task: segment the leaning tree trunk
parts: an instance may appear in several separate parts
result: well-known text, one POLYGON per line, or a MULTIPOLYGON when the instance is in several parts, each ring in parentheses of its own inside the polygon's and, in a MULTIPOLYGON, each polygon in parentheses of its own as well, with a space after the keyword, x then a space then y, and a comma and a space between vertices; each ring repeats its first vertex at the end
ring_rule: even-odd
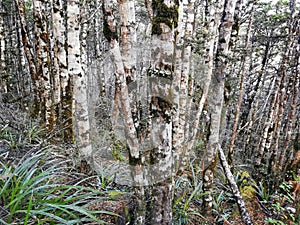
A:
POLYGON ((253 224, 251 219, 244 202, 239 190, 239 189, 236 183, 233 175, 230 169, 230 166, 227 161, 224 153, 223 150, 219 144, 217 147, 221 164, 230 187, 233 195, 237 203, 240 213, 241 216, 243 220, 246 225, 251 225, 253 224))

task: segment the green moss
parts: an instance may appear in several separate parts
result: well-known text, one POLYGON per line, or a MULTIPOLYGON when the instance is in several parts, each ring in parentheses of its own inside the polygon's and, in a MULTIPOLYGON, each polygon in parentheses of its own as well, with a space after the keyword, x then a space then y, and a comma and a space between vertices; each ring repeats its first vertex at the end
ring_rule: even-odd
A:
POLYGON ((239 187, 241 194, 244 198, 250 199, 254 199, 256 195, 256 191, 255 188, 256 184, 254 180, 251 177, 249 173, 250 172, 244 171, 238 171, 237 173, 238 179, 237 183, 239 187))
POLYGON ((255 199, 256 195, 256 191, 252 186, 248 185, 241 187, 240 190, 242 197, 246 199, 255 199))
POLYGON ((171 29, 176 28, 178 25, 178 8, 179 2, 175 0, 175 5, 171 7, 169 7, 165 4, 163 0, 153 0, 152 3, 152 8, 154 13, 154 17, 152 21, 152 32, 153 36, 154 34, 158 35, 162 34, 162 30, 160 24, 163 23, 169 27, 171 29))

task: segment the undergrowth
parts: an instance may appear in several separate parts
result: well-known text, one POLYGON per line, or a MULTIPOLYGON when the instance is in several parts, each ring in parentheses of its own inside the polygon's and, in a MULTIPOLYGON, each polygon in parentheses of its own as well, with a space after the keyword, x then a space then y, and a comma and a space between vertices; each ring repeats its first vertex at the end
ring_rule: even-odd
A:
POLYGON ((113 197, 105 186, 98 184, 99 176, 95 175, 92 176, 83 174, 74 167, 74 163, 67 155, 64 148, 52 145, 46 141, 46 134, 45 130, 39 127, 37 123, 33 123, 25 118, 21 119, 8 110, 6 114, 2 114, 0 120, 0 224, 7 225, 51 225, 64 224, 68 225, 87 224, 108 224, 101 218, 105 215, 115 217, 119 217, 116 213, 104 210, 96 206, 102 202, 109 200, 114 201, 113 197), (11 119, 15 115, 15 120, 11 119))
POLYGON ((66 224, 92 224, 93 221, 101 224, 105 222, 99 219, 99 214, 106 214, 115 215, 114 213, 98 210, 94 210, 88 209, 92 204, 106 199, 103 191, 82 185, 89 182, 90 176, 75 183, 71 183, 69 172, 70 170, 65 161, 57 160, 58 157, 51 154, 51 147, 41 149, 36 152, 32 151, 24 156, 16 166, 8 162, 6 163, 1 162, 0 177, 0 212, 1 216, 0 223, 7 224, 66 224))

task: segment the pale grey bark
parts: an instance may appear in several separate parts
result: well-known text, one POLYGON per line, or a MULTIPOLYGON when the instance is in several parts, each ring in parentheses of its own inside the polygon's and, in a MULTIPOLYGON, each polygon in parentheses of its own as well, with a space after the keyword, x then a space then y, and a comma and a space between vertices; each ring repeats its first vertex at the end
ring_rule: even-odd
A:
POLYGON ((237 203, 240 213, 241 216, 245 224, 250 225, 252 225, 253 224, 250 216, 248 212, 242 197, 240 193, 239 189, 235 181, 233 174, 232 174, 224 153, 223 150, 219 144, 217 147, 221 164, 228 182, 231 189, 233 195, 237 203))
POLYGON ((52 130, 53 126, 53 114, 52 110, 51 87, 50 71, 51 67, 50 60, 50 54, 49 49, 50 45, 49 34, 49 29, 47 23, 48 19, 46 15, 46 5, 43 1, 37 0, 33 0, 33 12, 35 24, 35 38, 36 42, 35 47, 35 59, 36 67, 38 68, 37 72, 37 76, 39 84, 41 111, 38 113, 43 113, 42 118, 45 118, 45 122, 47 129, 52 130))
POLYGON ((0 2, 0 100, 1 102, 3 92, 4 93, 7 93, 7 83, 5 78, 6 74, 6 66, 5 57, 6 45, 5 43, 6 35, 3 17, 1 14, 3 14, 5 13, 1 3, 0 2))
POLYGON ((178 165, 176 165, 177 168, 182 169, 187 165, 189 158, 190 152, 187 146, 187 139, 189 139, 189 127, 188 114, 190 113, 189 96, 189 87, 192 82, 193 84, 193 79, 191 71, 191 66, 192 48, 191 44, 194 36, 195 10, 195 1, 183 1, 180 5, 179 10, 178 27, 177 29, 179 32, 176 38, 175 63, 174 80, 173 84, 174 100, 177 110, 174 122, 174 126, 176 130, 174 133, 173 142, 173 146, 176 150, 176 156, 179 157, 175 160, 178 165))
POLYGON ((67 7, 67 15, 68 33, 67 37, 68 45, 68 71, 69 77, 71 77, 74 85, 73 106, 73 114, 75 121, 75 129, 78 133, 78 143, 79 149, 83 157, 87 159, 91 157, 92 147, 90 141, 90 129, 88 109, 87 92, 87 75, 83 69, 81 60, 81 54, 86 54, 83 52, 81 52, 80 35, 81 28, 80 17, 80 0, 69 0, 67 7))
POLYGON ((68 77, 67 64, 67 58, 65 46, 66 40, 66 34, 65 20, 63 16, 65 14, 63 8, 63 2, 60 0, 56 1, 53 1, 52 12, 53 24, 54 24, 53 28, 54 48, 54 57, 53 61, 54 65, 54 91, 55 89, 54 96, 54 105, 60 104, 61 100, 62 100, 62 96, 66 96, 66 89, 68 77))
POLYGON ((196 140, 196 136, 198 132, 200 119, 204 108, 205 103, 207 100, 209 92, 213 70, 214 58, 215 44, 217 41, 218 28, 220 21, 220 3, 219 5, 215 2, 209 6, 207 4, 206 6, 208 10, 207 13, 203 19, 207 23, 203 25, 203 32, 206 36, 205 37, 205 53, 203 57, 203 61, 205 62, 204 76, 203 83, 203 92, 196 112, 195 119, 191 128, 191 137, 188 143, 187 147, 188 151, 193 148, 196 140))
POLYGON ((215 65, 215 72, 212 78, 211 88, 211 92, 209 97, 210 119, 210 133, 209 137, 206 151, 205 156, 205 168, 203 174, 203 191, 209 193, 204 196, 204 202, 203 202, 205 210, 209 213, 211 211, 213 198, 212 195, 212 190, 214 179, 214 172, 216 167, 217 155, 217 146, 221 143, 220 138, 222 118, 223 105, 224 97, 224 87, 227 61, 228 47, 233 21, 233 19, 236 1, 234 0, 224 0, 224 6, 219 29, 218 45, 216 54, 215 65))

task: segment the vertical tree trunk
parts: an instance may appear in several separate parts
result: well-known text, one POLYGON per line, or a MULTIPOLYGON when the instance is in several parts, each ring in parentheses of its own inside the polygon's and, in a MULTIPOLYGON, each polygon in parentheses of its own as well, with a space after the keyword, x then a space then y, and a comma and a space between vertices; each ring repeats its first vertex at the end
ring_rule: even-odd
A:
POLYGON ((39 98, 40 110, 41 116, 46 125, 47 129, 52 130, 53 128, 53 121, 54 113, 52 109, 52 102, 50 78, 51 67, 50 58, 50 54, 49 50, 50 46, 49 34, 47 21, 48 21, 46 14, 46 7, 44 1, 33 0, 34 11, 35 37, 36 42, 35 47, 35 60, 37 72, 37 81, 39 84, 39 98))
MULTIPOLYGON (((248 54, 250 42, 251 33, 252 21, 253 9, 253 5, 250 12, 250 16, 248 24, 246 37, 245 44, 245 51, 243 54, 242 59, 241 72, 240 77, 240 81, 239 96, 238 100, 235 114, 234 123, 232 130, 232 134, 228 153, 228 164, 232 167, 233 167, 233 163, 234 147, 235 141, 237 134, 237 129, 239 124, 240 112, 243 99, 244 88, 244 84, 246 69, 246 63, 247 65, 249 59, 248 54)), ((237 27, 240 24, 236 24, 237 27)))
POLYGON ((53 83, 54 95, 53 100, 54 108, 57 113, 57 117, 55 118, 54 124, 59 125, 61 124, 62 107, 61 102, 62 104, 62 95, 67 95, 61 89, 62 86, 60 76, 64 77, 67 73, 66 52, 64 47, 65 43, 65 34, 64 17, 63 19, 64 12, 62 2, 59 0, 57 1, 53 1, 52 10, 52 17, 54 26, 53 27, 53 54, 54 58, 53 59, 53 63, 54 67, 52 72, 53 76, 53 83))
POLYGON ((203 191, 209 193, 204 197, 203 206, 207 213, 211 213, 213 197, 212 199, 212 190, 214 178, 214 173, 216 168, 217 162, 217 155, 218 147, 220 143, 220 139, 219 137, 221 129, 222 113, 223 107, 224 91, 224 87, 227 61, 226 56, 228 52, 228 47, 233 21, 234 12, 236 1, 234 0, 225 0, 221 19, 221 23, 219 29, 219 33, 218 44, 215 63, 215 73, 212 79, 211 90, 211 94, 209 98, 209 105, 211 113, 210 116, 211 117, 210 132, 205 158, 205 168, 203 172, 203 191))
MULTIPOLYGON (((81 153, 84 158, 88 159, 91 155, 92 150, 90 140, 90 129, 88 109, 87 100, 87 75, 82 67, 81 55, 82 53, 84 57, 85 52, 81 52, 80 37, 80 32, 82 28, 80 21, 80 10, 81 0, 68 0, 67 11, 67 15, 68 33, 67 37, 68 45, 68 77, 72 80, 74 85, 73 90, 73 114, 75 121, 75 129, 78 134, 78 145, 81 153)), ((81 6, 84 7, 84 4, 81 6)))
POLYGON ((33 116, 37 116, 39 113, 39 103, 38 105, 39 99, 39 83, 37 73, 37 69, 35 63, 33 45, 29 39, 26 24, 26 11, 25 7, 24 2, 23 0, 15 0, 18 10, 20 21, 20 25, 22 41, 23 46, 25 55, 27 59, 32 82, 33 82, 33 93, 34 97, 33 110, 33 116))
POLYGON ((189 155, 190 151, 187 147, 187 140, 190 133, 189 132, 190 127, 189 126, 190 121, 188 116, 190 111, 190 101, 189 92, 191 84, 193 84, 193 79, 191 72, 191 68, 192 46, 188 42, 192 40, 194 36, 195 16, 196 16, 195 9, 195 1, 191 1, 187 2, 183 2, 179 4, 178 26, 177 29, 178 33, 176 37, 175 56, 175 67, 173 85, 174 97, 174 101, 176 109, 177 109, 175 119, 173 125, 176 130, 173 133, 173 148, 177 150, 176 167, 182 170, 187 164, 189 159, 189 155))
POLYGON ((54 84, 53 84, 55 92, 54 97, 54 105, 58 113, 58 120, 60 120, 56 122, 57 125, 61 125, 63 129, 62 136, 66 142, 74 139, 74 135, 73 122, 74 122, 72 113, 73 103, 73 81, 68 72, 67 57, 67 41, 66 18, 67 14, 65 8, 67 3, 60 0, 56 1, 53 1, 53 10, 52 15, 53 21, 54 55, 53 64, 54 62, 54 67, 53 76, 54 84))
POLYGON ((208 97, 211 82, 213 71, 214 63, 215 45, 217 41, 218 28, 220 23, 220 11, 222 6, 222 2, 213 2, 210 4, 206 0, 205 11, 205 15, 203 27, 204 31, 203 32, 205 35, 202 37, 205 41, 205 53, 203 57, 203 60, 205 64, 205 68, 204 73, 205 78, 203 84, 203 88, 202 95, 199 102, 195 117, 195 121, 193 123, 191 127, 190 141, 188 143, 187 147, 187 151, 190 151, 193 147, 197 138, 196 136, 198 132, 199 124, 201 115, 208 97))
POLYGON ((1 2, 0 5, 0 102, 2 99, 2 95, 3 93, 7 93, 6 73, 6 66, 5 57, 6 47, 5 43, 6 35, 3 16, 5 13, 3 6, 3 2, 1 2))

